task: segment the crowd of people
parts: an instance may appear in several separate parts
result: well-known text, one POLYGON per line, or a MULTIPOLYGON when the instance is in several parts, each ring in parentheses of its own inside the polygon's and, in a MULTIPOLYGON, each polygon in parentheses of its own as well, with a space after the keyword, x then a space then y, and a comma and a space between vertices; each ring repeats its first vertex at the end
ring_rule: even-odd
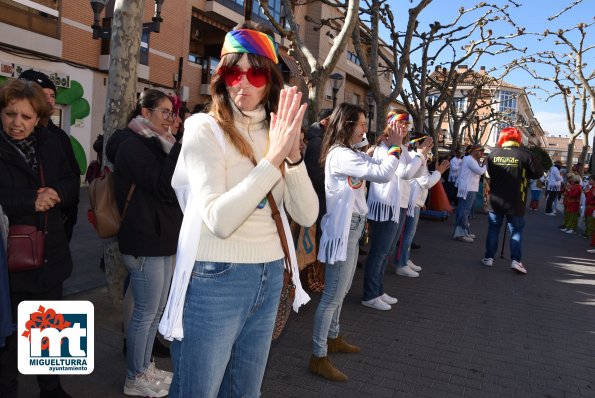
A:
MULTIPOLYGON (((129 396, 170 397, 259 396, 273 333, 286 266, 295 266, 284 250, 283 241, 294 242, 289 231, 274 220, 277 207, 283 221, 316 228, 317 268, 323 273, 321 294, 312 329, 312 354, 307 365, 310 372, 332 381, 346 381, 349 377, 329 360, 329 353, 357 353, 362 349, 342 336, 340 322, 343 300, 352 286, 363 228, 368 225, 369 245, 360 304, 373 310, 389 311, 399 300, 383 288, 387 264, 398 277, 419 278, 422 268, 411 260, 411 249, 421 211, 425 206, 429 191, 444 179, 449 200, 457 205, 453 239, 470 244, 476 240, 469 226, 482 175, 490 175, 489 225, 482 265, 493 266, 500 228, 505 221, 510 232, 511 270, 521 274, 528 273, 522 263, 522 238, 527 195, 531 191, 531 209, 537 209, 542 184, 547 184, 546 214, 554 214, 559 193, 564 192, 565 232, 576 231, 581 193, 586 197, 587 233, 594 233, 595 180, 584 190, 572 175, 564 187, 558 163, 545 175, 532 153, 522 146, 522 134, 515 128, 503 128, 497 148, 486 157, 482 144, 469 145, 464 156, 457 148, 451 160, 433 161, 433 138, 412 132, 408 113, 392 109, 386 116, 386 128, 372 145, 366 138, 366 111, 357 105, 345 103, 321 113, 320 118, 304 135, 302 124, 307 107, 296 87, 284 88, 271 30, 247 21, 226 35, 219 64, 210 82, 211 104, 193 116, 177 99, 153 88, 142 93, 125 127, 113 133, 105 144, 105 155, 114 165, 116 200, 123 220, 117 237, 122 260, 129 272, 128 311, 124 312, 127 368, 122 392, 129 396), (157 368, 152 357, 157 330, 170 342, 173 373, 157 368)), ((10 294, 0 297, 3 306, 10 300, 13 320, 22 300, 60 300, 63 283, 73 268, 68 244, 76 218, 80 176, 66 133, 47 122, 55 102, 56 88, 43 73, 30 71, 0 87, 0 203, 10 225, 32 225, 45 232, 45 261, 36 269, 0 274, 0 292, 10 294)), ((0 396, 17 397, 16 333, 0 328, 7 337, 0 352, 0 396)), ((68 397, 56 375, 37 376, 41 397, 68 397)), ((296 289, 296 308, 310 300, 297 278, 292 281, 296 289)))

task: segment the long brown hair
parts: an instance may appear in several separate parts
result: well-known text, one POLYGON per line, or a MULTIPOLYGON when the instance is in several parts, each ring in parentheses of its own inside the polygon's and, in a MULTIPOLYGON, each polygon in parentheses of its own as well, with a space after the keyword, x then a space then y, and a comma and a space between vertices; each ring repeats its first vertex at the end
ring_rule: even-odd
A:
POLYGON ((330 117, 329 123, 326 130, 322 144, 321 153, 320 164, 324 166, 328 153, 332 146, 336 145, 348 148, 351 148, 351 140, 356 127, 359 120, 360 114, 366 114, 364 109, 360 106, 348 103, 341 103, 333 112, 330 117))
MULTIPOLYGON (((212 101, 210 105, 209 112, 217 121, 224 133, 228 137, 231 144, 243 155, 249 158, 256 163, 252 149, 249 144, 235 127, 231 102, 225 83, 218 72, 221 67, 226 66, 232 66, 236 65, 244 54, 240 53, 228 53, 222 57, 211 79, 210 88, 211 97, 212 101)), ((246 54, 249 62, 252 67, 266 68, 270 73, 270 77, 266 87, 265 93, 262 103, 264 104, 267 121, 270 122, 270 113, 277 111, 280 92, 283 86, 283 79, 278 67, 269 59, 265 57, 253 54, 246 54)), ((260 24, 251 21, 247 21, 238 25, 235 29, 249 29, 265 33, 273 37, 275 36, 272 31, 260 24)))

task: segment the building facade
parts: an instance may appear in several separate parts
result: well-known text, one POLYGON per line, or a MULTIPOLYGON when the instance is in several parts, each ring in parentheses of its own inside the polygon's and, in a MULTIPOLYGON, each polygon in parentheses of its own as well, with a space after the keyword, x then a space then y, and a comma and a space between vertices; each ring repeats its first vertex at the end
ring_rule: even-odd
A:
MULTIPOLYGON (((50 76, 58 87, 58 109, 52 119, 80 143, 88 161, 96 157, 91 147, 95 139, 103 130, 109 61, 110 40, 93 40, 93 14, 90 4, 85 1, 43 0, 0 0, 0 80, 18 77, 21 71, 31 68, 42 71, 50 76)), ((238 0, 178 0, 163 2, 160 33, 142 34, 138 70, 138 93, 148 88, 156 88, 179 96, 188 108, 209 102, 208 90, 210 78, 219 61, 220 50, 226 33, 244 20, 245 3, 238 0)), ((338 103, 345 101, 360 105, 370 110, 369 116, 375 117, 372 105, 367 100, 368 85, 351 42, 336 67, 333 80, 327 81, 320 109, 331 108, 334 100, 338 103)), ((299 34, 316 58, 324 60, 333 43, 332 29, 315 29, 317 20, 333 17, 342 18, 342 10, 315 1, 294 8, 299 34)), ((287 84, 297 85, 306 90, 298 65, 288 54, 289 43, 278 36, 274 38, 279 45, 280 67, 287 84)), ((109 0, 101 16, 101 25, 110 27, 115 0, 109 0)), ((269 1, 271 11, 279 22, 284 18, 281 0, 269 1)), ((252 0, 252 20, 268 23, 256 0, 252 0)), ((145 0, 144 22, 150 21, 155 7, 155 2, 145 0)), ((390 90, 392 76, 386 74, 386 95, 390 90)))

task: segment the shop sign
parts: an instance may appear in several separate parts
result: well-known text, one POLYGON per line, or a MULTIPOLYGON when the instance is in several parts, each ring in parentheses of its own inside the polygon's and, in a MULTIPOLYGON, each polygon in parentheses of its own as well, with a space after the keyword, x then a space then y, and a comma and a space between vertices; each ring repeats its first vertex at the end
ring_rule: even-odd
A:
POLYGON ((29 69, 33 69, 42 73, 46 74, 56 87, 70 88, 70 76, 63 74, 29 67, 29 66, 11 63, 0 61, 0 76, 6 76, 16 78, 24 71, 29 69))

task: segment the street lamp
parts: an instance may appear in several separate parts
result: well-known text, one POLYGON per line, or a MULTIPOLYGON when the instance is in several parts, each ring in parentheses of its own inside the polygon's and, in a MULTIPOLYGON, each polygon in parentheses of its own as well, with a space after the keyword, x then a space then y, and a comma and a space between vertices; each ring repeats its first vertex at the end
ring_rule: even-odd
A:
POLYGON ((330 75, 330 79, 332 80, 332 90, 333 94, 332 98, 333 106, 333 110, 336 106, 337 94, 343 83, 344 77, 339 73, 334 73, 330 75))
POLYGON ((367 95, 366 96, 366 102, 368 106, 368 134, 370 134, 373 116, 374 116, 374 95, 372 91, 368 91, 367 95))
MULTIPOLYGON (((90 0, 90 2, 94 16, 94 22, 92 26, 93 32, 93 39, 111 39, 111 27, 104 27, 99 24, 99 17, 109 0, 90 0)), ((155 12, 151 22, 147 22, 143 23, 143 31, 149 33, 153 32, 158 33, 160 32, 160 24, 163 20, 161 16, 161 12, 162 6, 165 0, 155 0, 155 12)))

